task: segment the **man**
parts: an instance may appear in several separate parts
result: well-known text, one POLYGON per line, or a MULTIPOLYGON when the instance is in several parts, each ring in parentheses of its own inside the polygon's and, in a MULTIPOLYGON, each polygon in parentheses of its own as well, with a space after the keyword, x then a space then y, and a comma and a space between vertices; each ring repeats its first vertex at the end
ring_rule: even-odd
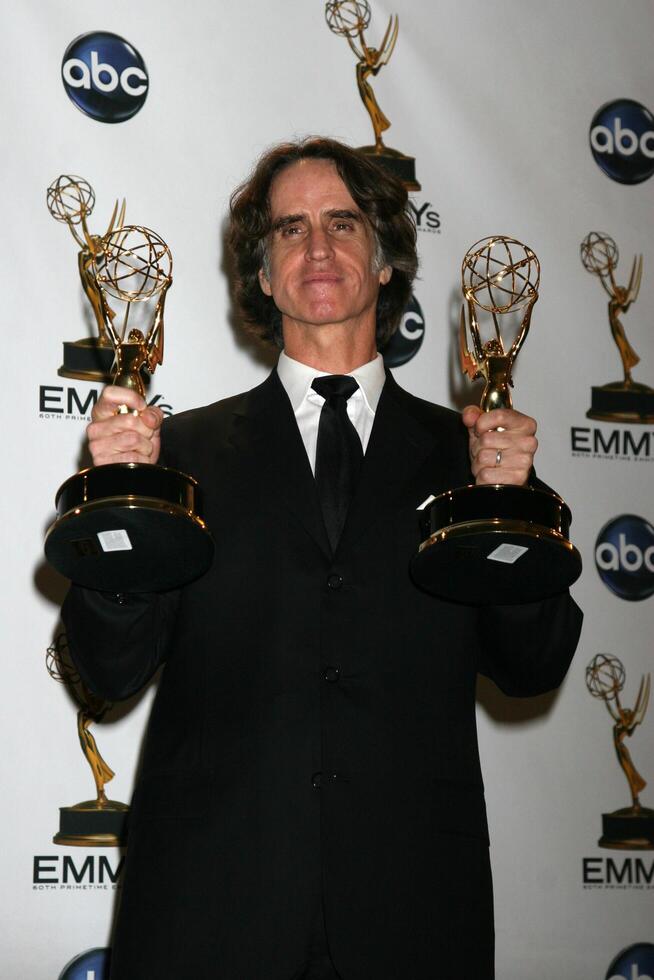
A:
POLYGON ((72 652, 85 683, 111 698, 126 697, 144 684, 161 662, 166 662, 151 718, 133 808, 123 893, 114 946, 113 980, 147 977, 204 980, 413 980, 459 976, 463 950, 469 978, 488 980, 493 976, 492 900, 486 822, 475 729, 475 677, 480 669, 510 694, 533 695, 560 684, 577 643, 581 615, 568 595, 520 607, 477 607, 440 601, 415 587, 407 566, 419 542, 416 507, 427 495, 470 482, 526 483, 536 446, 534 420, 511 410, 484 414, 472 406, 459 415, 409 396, 394 382, 376 351, 400 319, 416 269, 415 236, 403 188, 353 151, 330 140, 315 139, 270 150, 232 200, 232 244, 238 271, 238 296, 244 315, 261 334, 284 345, 277 369, 256 389, 165 422, 132 392, 106 388, 87 431, 94 463, 159 460, 194 474, 205 491, 205 516, 217 543, 213 567, 200 580, 175 593, 111 598, 74 587, 63 609, 72 652), (140 411, 138 416, 113 414, 121 401, 140 411))

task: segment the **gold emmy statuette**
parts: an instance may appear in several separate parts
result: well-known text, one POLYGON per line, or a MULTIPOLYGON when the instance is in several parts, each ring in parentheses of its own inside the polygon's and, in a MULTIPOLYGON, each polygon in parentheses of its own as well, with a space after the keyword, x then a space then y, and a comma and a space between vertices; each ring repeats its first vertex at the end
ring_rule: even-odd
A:
POLYGON ((581 261, 587 271, 597 276, 609 297, 608 312, 611 334, 618 348, 623 368, 623 379, 600 386, 591 386, 591 407, 586 417, 599 420, 649 424, 654 422, 654 389, 633 380, 631 372, 640 359, 627 338, 620 316, 627 313, 630 307, 638 298, 642 275, 642 255, 634 257, 628 286, 621 286, 616 283, 615 276, 619 255, 616 243, 609 235, 597 232, 590 232, 580 245, 581 261))
POLYGON ((372 124, 375 140, 374 145, 361 147, 360 151, 374 158, 376 162, 399 178, 408 190, 415 191, 422 189, 415 176, 415 159, 385 145, 381 134, 389 129, 391 124, 379 106, 369 78, 376 76, 391 58, 398 37, 399 21, 396 15, 390 15, 387 28, 379 48, 368 46, 363 32, 370 25, 371 10, 367 0, 328 0, 325 6, 325 17, 330 30, 336 35, 345 37, 357 60, 356 75, 359 92, 372 124))
POLYGON ((96 790, 96 798, 66 807, 60 807, 60 827, 52 842, 57 844, 79 846, 122 846, 126 843, 128 805, 108 799, 105 792, 105 786, 115 775, 101 755, 90 729, 91 723, 102 721, 111 704, 93 694, 83 683, 69 655, 66 636, 62 631, 48 649, 46 656, 46 666, 51 677, 63 683, 78 705, 77 728, 81 749, 92 771, 96 790))
POLYGON ((93 262, 103 253, 105 239, 123 226, 125 214, 125 201, 119 211, 117 201, 105 235, 92 235, 88 229, 87 220, 94 208, 95 194, 90 184, 83 178, 71 175, 60 175, 47 189, 47 204, 51 215, 58 221, 66 223, 74 239, 80 247, 78 255, 78 270, 82 286, 91 307, 97 330, 97 336, 86 337, 76 341, 64 341, 64 361, 58 372, 60 376, 91 381, 110 381, 115 351, 107 335, 101 304, 101 297, 92 269, 93 262))
MULTIPOLYGON (((65 481, 56 494, 57 518, 46 533, 45 548, 46 558, 60 572, 77 584, 102 591, 124 593, 160 591, 177 587, 205 573, 213 558, 213 540, 200 513, 197 482, 192 477, 170 468, 148 464, 118 463, 87 468, 65 481)), ((133 224, 115 230, 103 239, 103 248, 90 267, 98 293, 104 328, 114 351, 114 383, 145 394, 143 371, 151 373, 163 359, 164 315, 165 298, 172 281, 172 257, 167 244, 153 231, 133 224)))
POLYGON ((618 760, 629 785, 632 805, 602 815, 603 833, 598 843, 601 847, 612 849, 654 850, 654 810, 641 804, 639 796, 647 784, 635 767, 625 741, 632 736, 645 717, 650 695, 650 674, 644 675, 641 680, 634 709, 623 708, 619 697, 625 682, 625 669, 617 657, 606 654, 597 654, 586 668, 586 684, 591 695, 603 700, 613 720, 613 741, 618 760))
MULTIPOLYGON (((474 604, 530 602, 559 592, 576 580, 581 572, 581 556, 567 538, 571 515, 566 503, 553 492, 531 486, 495 485, 467 486, 439 493, 421 512, 422 545, 411 563, 412 579, 423 589, 441 597, 474 604)), ((462 263, 462 289, 464 298, 460 327, 461 369, 472 379, 483 378, 485 385, 480 406, 484 411, 512 407, 511 394, 513 365, 527 335, 538 294, 541 267, 533 250, 510 237, 494 236, 478 241, 467 253, 462 263), (483 314, 491 337, 483 342, 479 315, 483 314), (501 325, 507 334, 512 325, 515 338, 510 345, 503 340, 501 325)))

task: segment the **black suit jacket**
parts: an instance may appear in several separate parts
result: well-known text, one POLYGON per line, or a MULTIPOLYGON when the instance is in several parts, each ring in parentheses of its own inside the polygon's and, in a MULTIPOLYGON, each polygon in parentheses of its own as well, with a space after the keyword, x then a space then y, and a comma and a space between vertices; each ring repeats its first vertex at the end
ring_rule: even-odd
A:
POLYGON ((458 415, 410 396, 387 377, 357 489, 336 555, 330 554, 312 473, 287 396, 275 372, 260 386, 245 394, 173 418, 164 425, 165 463, 195 474, 204 491, 206 518, 216 541, 216 557, 207 575, 177 593, 132 597, 122 606, 80 589, 72 589, 63 612, 73 656, 87 684, 112 699, 125 697, 143 685, 162 661, 167 661, 149 722, 141 775, 135 794, 112 976, 115 980, 148 977, 203 980, 290 980, 301 967, 321 899, 332 958, 344 980, 413 980, 456 976, 487 980, 493 976, 493 927, 487 829, 475 725, 475 678, 480 669, 509 694, 531 695, 553 688, 562 681, 577 642, 581 616, 568 594, 528 606, 479 608, 440 601, 413 586, 407 565, 419 542, 416 507, 426 496, 470 481, 466 434, 458 415))

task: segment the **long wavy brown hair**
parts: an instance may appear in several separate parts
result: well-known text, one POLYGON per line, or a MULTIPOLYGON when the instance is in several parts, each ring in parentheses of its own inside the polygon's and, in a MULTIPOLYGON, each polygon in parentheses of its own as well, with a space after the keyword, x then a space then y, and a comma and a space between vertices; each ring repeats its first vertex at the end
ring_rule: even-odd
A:
POLYGON ((251 332, 266 342, 283 347, 282 317, 272 298, 263 293, 259 280, 259 270, 265 268, 271 227, 270 190, 275 177, 284 167, 304 159, 331 160, 356 204, 369 223, 375 242, 376 262, 379 268, 389 264, 394 270, 388 284, 380 286, 376 316, 377 347, 382 348, 396 329, 409 298, 418 266, 415 223, 409 207, 407 191, 399 181, 352 148, 329 138, 311 137, 300 141, 284 143, 270 149, 259 160, 249 178, 233 192, 230 203, 231 221, 229 243, 234 259, 236 275, 235 296, 246 325, 251 332))

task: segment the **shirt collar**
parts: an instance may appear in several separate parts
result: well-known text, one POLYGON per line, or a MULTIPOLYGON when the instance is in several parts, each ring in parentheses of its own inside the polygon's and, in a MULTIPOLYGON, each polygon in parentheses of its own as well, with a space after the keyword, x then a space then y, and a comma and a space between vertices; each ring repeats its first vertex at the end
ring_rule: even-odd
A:
MULTIPOLYGON (((291 358, 282 350, 277 365, 277 372, 290 400, 294 413, 297 412, 311 387, 314 378, 328 375, 329 372, 320 371, 291 358)), ((367 404, 373 413, 376 411, 385 381, 385 369, 382 355, 378 353, 374 359, 359 367, 349 373, 358 383, 367 404)))

